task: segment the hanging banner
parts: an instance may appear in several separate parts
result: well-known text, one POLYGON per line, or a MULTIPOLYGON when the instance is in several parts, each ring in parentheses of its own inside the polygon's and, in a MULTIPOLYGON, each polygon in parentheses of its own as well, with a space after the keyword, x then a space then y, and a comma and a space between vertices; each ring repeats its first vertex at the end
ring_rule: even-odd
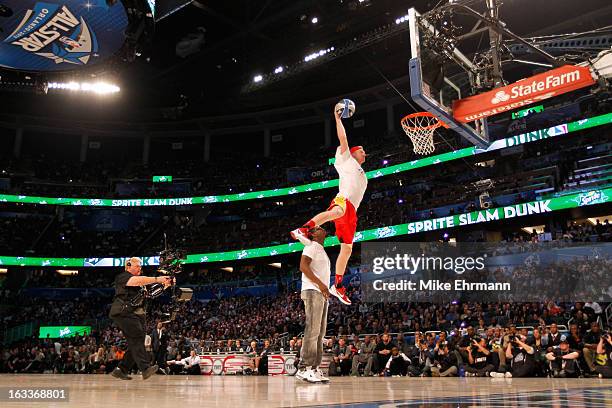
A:
POLYGON ((480 94, 458 100, 453 102, 453 115, 456 120, 463 123, 470 122, 512 110, 556 96, 582 88, 594 85, 595 81, 588 67, 567 65, 521 80, 509 85, 480 94))
POLYGON ((48 0, 44 2, 27 0, 3 0, 2 5, 10 16, 0 17, 0 66, 23 71, 56 71, 69 70, 96 64, 115 54, 122 46, 125 40, 125 32, 128 22, 125 10, 120 1, 111 6, 104 0, 48 0))

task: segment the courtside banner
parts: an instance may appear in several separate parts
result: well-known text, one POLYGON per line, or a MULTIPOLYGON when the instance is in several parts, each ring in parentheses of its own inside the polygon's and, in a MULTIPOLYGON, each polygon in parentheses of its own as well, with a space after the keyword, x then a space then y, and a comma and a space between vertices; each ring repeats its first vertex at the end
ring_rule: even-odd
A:
MULTIPOLYGON (((415 234, 464 226, 491 222, 533 215, 550 213, 554 211, 612 202, 612 188, 586 191, 552 198, 477 211, 426 220, 414 221, 409 223, 382 227, 356 232, 354 242, 377 240, 398 236, 415 234)), ((227 261, 274 256, 302 251, 304 247, 300 242, 279 245, 223 252, 187 255, 184 263, 193 264, 227 261)), ((117 267, 122 266, 127 258, 51 258, 0 256, 0 265, 64 267, 117 267)), ((154 266, 159 264, 159 256, 141 256, 144 266, 154 266)), ((338 237, 328 237, 325 241, 325 246, 334 246, 339 245, 338 237)))
POLYGON ((453 116, 458 122, 466 123, 516 109, 562 94, 586 87, 594 85, 595 81, 588 67, 582 67, 570 65, 566 65, 519 81, 512 84, 483 93, 462 99, 453 102, 453 116))
MULTIPOLYGON (((48 205, 111 207, 137 207, 198 205, 212 203, 221 203, 270 198, 290 195, 337 187, 340 180, 335 179, 288 187, 225 195, 221 195, 177 198, 145 198, 123 199, 91 198, 61 198, 34 196, 0 194, 0 202, 48 205)), ((612 113, 602 115, 592 117, 512 136, 507 138, 497 140, 485 149, 478 148, 474 146, 390 166, 365 172, 368 180, 436 165, 480 154, 555 137, 563 136, 590 128, 612 124, 612 113)))
POLYGON ((544 299, 553 299, 563 302, 589 301, 611 302, 612 294, 607 289, 612 286, 612 243, 580 243, 556 241, 543 243, 492 243, 390 242, 364 243, 362 247, 361 284, 362 300, 368 302, 438 302, 442 303, 475 301, 480 302, 540 302, 544 299))

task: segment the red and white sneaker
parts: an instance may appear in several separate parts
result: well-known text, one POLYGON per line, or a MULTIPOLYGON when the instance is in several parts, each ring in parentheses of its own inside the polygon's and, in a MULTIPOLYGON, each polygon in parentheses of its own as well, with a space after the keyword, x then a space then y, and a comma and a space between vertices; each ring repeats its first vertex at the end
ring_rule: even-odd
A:
POLYGON ((309 245, 312 241, 309 239, 308 234, 309 228, 307 227, 302 227, 294 230, 290 232, 290 234, 291 238, 300 242, 305 245, 309 245))
POLYGON ((335 285, 332 285, 329 289, 330 293, 338 298, 343 304, 347 305, 351 305, 351 301, 350 300, 346 295, 346 288, 342 287, 343 288, 338 288, 337 289, 335 285))

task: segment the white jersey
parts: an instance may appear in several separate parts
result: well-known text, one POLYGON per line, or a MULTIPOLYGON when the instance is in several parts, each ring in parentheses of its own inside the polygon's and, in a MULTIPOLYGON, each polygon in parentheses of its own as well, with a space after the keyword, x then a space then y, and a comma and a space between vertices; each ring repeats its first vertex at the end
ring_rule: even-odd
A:
MULTIPOLYGON (((302 254, 312 259, 310 266, 312 271, 325 285, 329 285, 331 273, 330 266, 330 260, 322 245, 317 242, 313 241, 305 247, 302 254)), ((317 285, 312 282, 303 272, 302 275, 301 291, 313 289, 320 292, 320 290, 317 285)))
POLYGON ((368 181, 364 171, 357 161, 351 156, 349 148, 341 155, 341 147, 338 147, 336 152, 334 165, 339 175, 339 194, 349 200, 357 210, 362 200, 367 187, 368 181))

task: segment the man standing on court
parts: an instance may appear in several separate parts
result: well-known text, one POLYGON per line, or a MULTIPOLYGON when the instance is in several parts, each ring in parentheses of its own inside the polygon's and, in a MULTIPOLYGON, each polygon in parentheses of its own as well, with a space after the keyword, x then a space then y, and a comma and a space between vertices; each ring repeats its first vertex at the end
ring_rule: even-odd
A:
POLYGON ((132 380, 128 373, 135 363, 142 373, 142 377, 146 380, 158 370, 158 365, 150 366, 150 361, 145 350, 145 316, 144 301, 140 295, 140 287, 157 283, 161 283, 167 288, 175 283, 172 277, 154 277, 140 276, 142 272, 141 259, 133 257, 127 260, 123 271, 115 277, 115 296, 110 311, 109 316, 122 331, 127 341, 127 350, 118 367, 111 373, 114 377, 124 380, 132 380))
POLYGON ((346 132, 341 120, 342 110, 334 112, 338 139, 340 144, 336 151, 334 166, 339 174, 339 192, 333 200, 327 210, 315 216, 302 227, 290 232, 292 238, 298 240, 306 245, 310 239, 309 232, 312 228, 333 220, 336 228, 336 234, 341 244, 340 252, 336 261, 335 280, 335 285, 330 288, 330 292, 346 305, 350 305, 351 301, 346 295, 346 289, 343 285, 343 279, 346 267, 352 251, 354 237, 357 225, 357 210, 363 198, 368 182, 364 171, 361 166, 365 162, 366 154, 362 146, 356 146, 349 148, 346 132))
POLYGON ((306 318, 304 336, 300 356, 299 370, 296 374, 296 378, 313 383, 325 382, 329 381, 319 369, 322 360, 323 348, 323 337, 325 336, 327 324, 328 298, 330 294, 328 287, 330 279, 330 261, 323 246, 327 231, 320 227, 315 227, 308 231, 312 239, 305 247, 302 253, 300 264, 300 269, 302 273, 301 298, 304 302, 306 318))

